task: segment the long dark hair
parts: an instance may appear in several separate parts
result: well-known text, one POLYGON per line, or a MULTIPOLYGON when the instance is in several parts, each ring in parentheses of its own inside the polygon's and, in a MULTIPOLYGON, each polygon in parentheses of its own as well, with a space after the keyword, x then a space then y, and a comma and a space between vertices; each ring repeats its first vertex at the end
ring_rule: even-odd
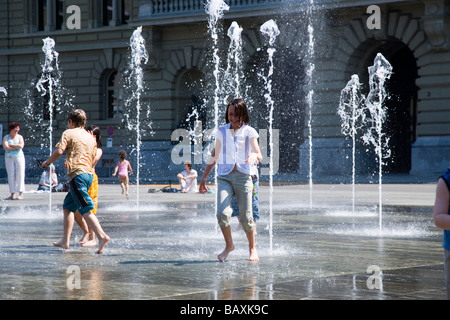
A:
POLYGON ((95 137, 96 139, 97 144, 97 148, 101 148, 102 146, 101 139, 100 128, 98 126, 94 125, 90 125, 86 127, 87 132, 88 131, 91 131, 95 137))
POLYGON ((231 101, 227 106, 227 108, 225 114, 225 120, 227 124, 229 123, 228 114, 228 110, 230 106, 234 106, 235 108, 235 112, 236 114, 243 123, 248 124, 250 120, 249 118, 248 109, 246 104, 244 100, 240 98, 236 98, 231 101))

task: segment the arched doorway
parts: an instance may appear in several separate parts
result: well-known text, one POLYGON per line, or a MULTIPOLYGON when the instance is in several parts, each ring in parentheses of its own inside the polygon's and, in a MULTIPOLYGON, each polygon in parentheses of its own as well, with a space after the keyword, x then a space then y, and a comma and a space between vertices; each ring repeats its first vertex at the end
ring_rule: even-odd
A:
POLYGON ((202 122, 202 129, 205 129, 206 123, 206 111, 204 103, 203 73, 198 68, 192 68, 190 69, 184 69, 180 72, 176 82, 175 118, 176 126, 178 128, 186 128, 193 129, 194 122, 198 120, 202 122))
MULTIPOLYGON (((387 111, 387 117, 384 125, 383 130, 389 138, 389 147, 391 151, 391 156, 385 160, 385 164, 383 167, 383 172, 396 173, 408 173, 411 169, 411 147, 416 138, 416 126, 417 110, 418 88, 415 81, 418 77, 418 68, 413 52, 402 42, 396 39, 391 39, 382 41, 369 40, 359 47, 360 50, 364 47, 366 53, 365 57, 361 59, 362 65, 360 71, 360 80, 365 87, 363 91, 367 94, 369 86, 368 81, 368 67, 373 65, 374 59, 377 53, 381 53, 389 61, 393 68, 393 73, 390 78, 386 83, 387 90, 389 97, 385 100, 385 104, 387 111)), ((375 157, 368 157, 372 159, 375 157)))
MULTIPOLYGON (((297 173, 300 165, 300 157, 299 150, 300 146, 305 140, 304 135, 306 114, 307 112, 305 84, 305 74, 302 59, 293 50, 286 48, 278 48, 274 54, 273 59, 274 68, 271 78, 272 92, 271 97, 274 102, 273 123, 272 128, 279 130, 279 168, 278 172, 285 173, 297 173)), ((247 103, 249 106, 251 119, 250 124, 257 129, 267 129, 269 126, 269 113, 264 96, 266 94, 264 81, 261 75, 268 75, 269 64, 266 49, 268 48, 263 48, 255 53, 246 65, 245 76, 247 88, 251 88, 246 94, 247 103)))

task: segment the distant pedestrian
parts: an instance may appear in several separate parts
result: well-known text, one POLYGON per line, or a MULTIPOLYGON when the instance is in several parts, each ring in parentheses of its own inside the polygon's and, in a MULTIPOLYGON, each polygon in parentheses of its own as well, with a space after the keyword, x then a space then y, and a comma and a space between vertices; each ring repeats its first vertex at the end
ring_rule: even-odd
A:
POLYGON ((122 190, 122 194, 126 194, 127 199, 129 199, 129 174, 133 174, 133 171, 131 167, 130 163, 127 159, 126 161, 127 155, 126 151, 122 150, 120 150, 118 154, 119 156, 119 161, 118 161, 113 174, 111 175, 114 176, 118 173, 119 180, 122 190))
POLYGON ((433 209, 433 216, 435 225, 439 228, 443 229, 443 235, 444 261, 445 277, 447 293, 447 299, 450 299, 450 167, 443 175, 439 177, 437 184, 434 208, 433 209))
POLYGON ((12 200, 14 199, 19 200, 23 199, 23 193, 25 190, 25 157, 23 152, 24 144, 24 138, 19 134, 20 128, 20 124, 17 122, 11 122, 9 126, 9 133, 3 139, 3 147, 5 150, 5 164, 7 172, 10 194, 11 195, 4 200, 12 200))

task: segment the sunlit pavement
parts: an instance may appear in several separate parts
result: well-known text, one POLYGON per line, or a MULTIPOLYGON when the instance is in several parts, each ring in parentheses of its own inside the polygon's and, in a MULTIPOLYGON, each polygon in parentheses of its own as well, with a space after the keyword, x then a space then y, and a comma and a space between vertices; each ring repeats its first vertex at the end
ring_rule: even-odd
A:
MULTIPOLYGON (((225 299, 280 300, 288 299, 355 300, 446 299, 443 266, 442 231, 433 226, 432 209, 434 201, 435 184, 386 184, 381 187, 382 210, 380 216, 379 203, 380 192, 377 184, 356 185, 354 194, 350 184, 322 185, 294 185, 274 186, 272 195, 268 186, 260 186, 260 203, 261 219, 257 224, 257 245, 260 262, 249 262, 247 241, 235 218, 232 222, 233 235, 236 248, 224 263, 218 262, 217 256, 225 245, 214 216, 215 194, 188 194, 159 192, 162 186, 131 186, 130 200, 123 196, 119 185, 101 184, 100 188, 98 218, 111 239, 102 255, 95 254, 96 248, 84 248, 77 244, 82 234, 80 228, 75 224, 70 249, 64 250, 51 245, 62 237, 62 204, 65 193, 36 193, 37 185, 28 185, 23 200, 1 201, 0 206, 0 299, 106 299, 221 300, 225 299), (148 193, 149 188, 156 189, 156 193, 148 193)), ((7 185, 0 185, 0 191, 4 199, 9 195, 7 185)))

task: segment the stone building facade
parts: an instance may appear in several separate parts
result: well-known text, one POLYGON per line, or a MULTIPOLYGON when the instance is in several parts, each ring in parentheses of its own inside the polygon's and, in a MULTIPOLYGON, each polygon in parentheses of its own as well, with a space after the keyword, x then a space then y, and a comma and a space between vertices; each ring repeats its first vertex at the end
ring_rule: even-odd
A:
MULTIPOLYGON (((272 86, 275 169, 274 180, 299 181, 348 182, 352 170, 351 141, 341 133, 341 120, 337 114, 341 91, 354 74, 358 75, 366 95, 368 91, 368 67, 372 65, 376 54, 380 53, 392 64, 394 73, 387 83, 389 98, 385 103, 389 113, 383 128, 390 137, 391 158, 385 160, 384 173, 395 181, 432 181, 449 166, 450 142, 450 0, 414 1, 347 1, 227 0, 229 7, 217 23, 217 42, 213 41, 203 0, 0 0, 0 87, 6 88, 7 96, 0 92, 0 122, 5 136, 10 121, 19 121, 26 143, 27 183, 36 182, 40 174, 39 164, 47 157, 66 125, 67 112, 71 108, 83 108, 87 113, 89 122, 102 128, 104 156, 96 169, 101 180, 109 181, 120 149, 127 150, 131 164, 140 163, 140 182, 175 182, 176 173, 182 169, 181 161, 189 157, 197 170, 202 170, 210 145, 209 133, 214 126, 217 100, 221 124, 226 101, 232 97, 231 84, 224 78, 230 41, 226 31, 235 20, 242 29, 242 52, 239 72, 240 94, 248 101, 253 126, 259 130, 263 154, 268 152, 269 106, 264 96, 268 92, 267 79, 272 86), (144 65, 144 91, 140 98, 139 137, 130 119, 136 112, 127 101, 131 93, 127 88, 130 37, 139 26, 150 58, 144 65), (64 97, 55 97, 56 104, 49 107, 50 97, 36 90, 36 82, 42 74, 44 38, 53 38, 58 56, 64 97), (192 143, 180 139, 192 123, 194 109, 201 115, 200 137, 192 143), (269 19, 275 20, 280 32, 272 46, 258 28, 269 19), (268 78, 270 66, 268 47, 274 47, 273 74, 268 78), (312 95, 312 104, 307 101, 310 91, 312 95), (311 78, 307 72, 314 67, 311 78), (220 58, 215 64, 214 53, 220 58)), ((356 146, 356 168, 360 181, 372 181, 377 165, 373 150, 359 141, 356 146)), ((262 166, 262 180, 267 179, 267 156, 262 166)), ((0 178, 6 179, 4 163, 0 161, 0 178)), ((61 159, 57 165, 60 175, 64 172, 61 159)))

